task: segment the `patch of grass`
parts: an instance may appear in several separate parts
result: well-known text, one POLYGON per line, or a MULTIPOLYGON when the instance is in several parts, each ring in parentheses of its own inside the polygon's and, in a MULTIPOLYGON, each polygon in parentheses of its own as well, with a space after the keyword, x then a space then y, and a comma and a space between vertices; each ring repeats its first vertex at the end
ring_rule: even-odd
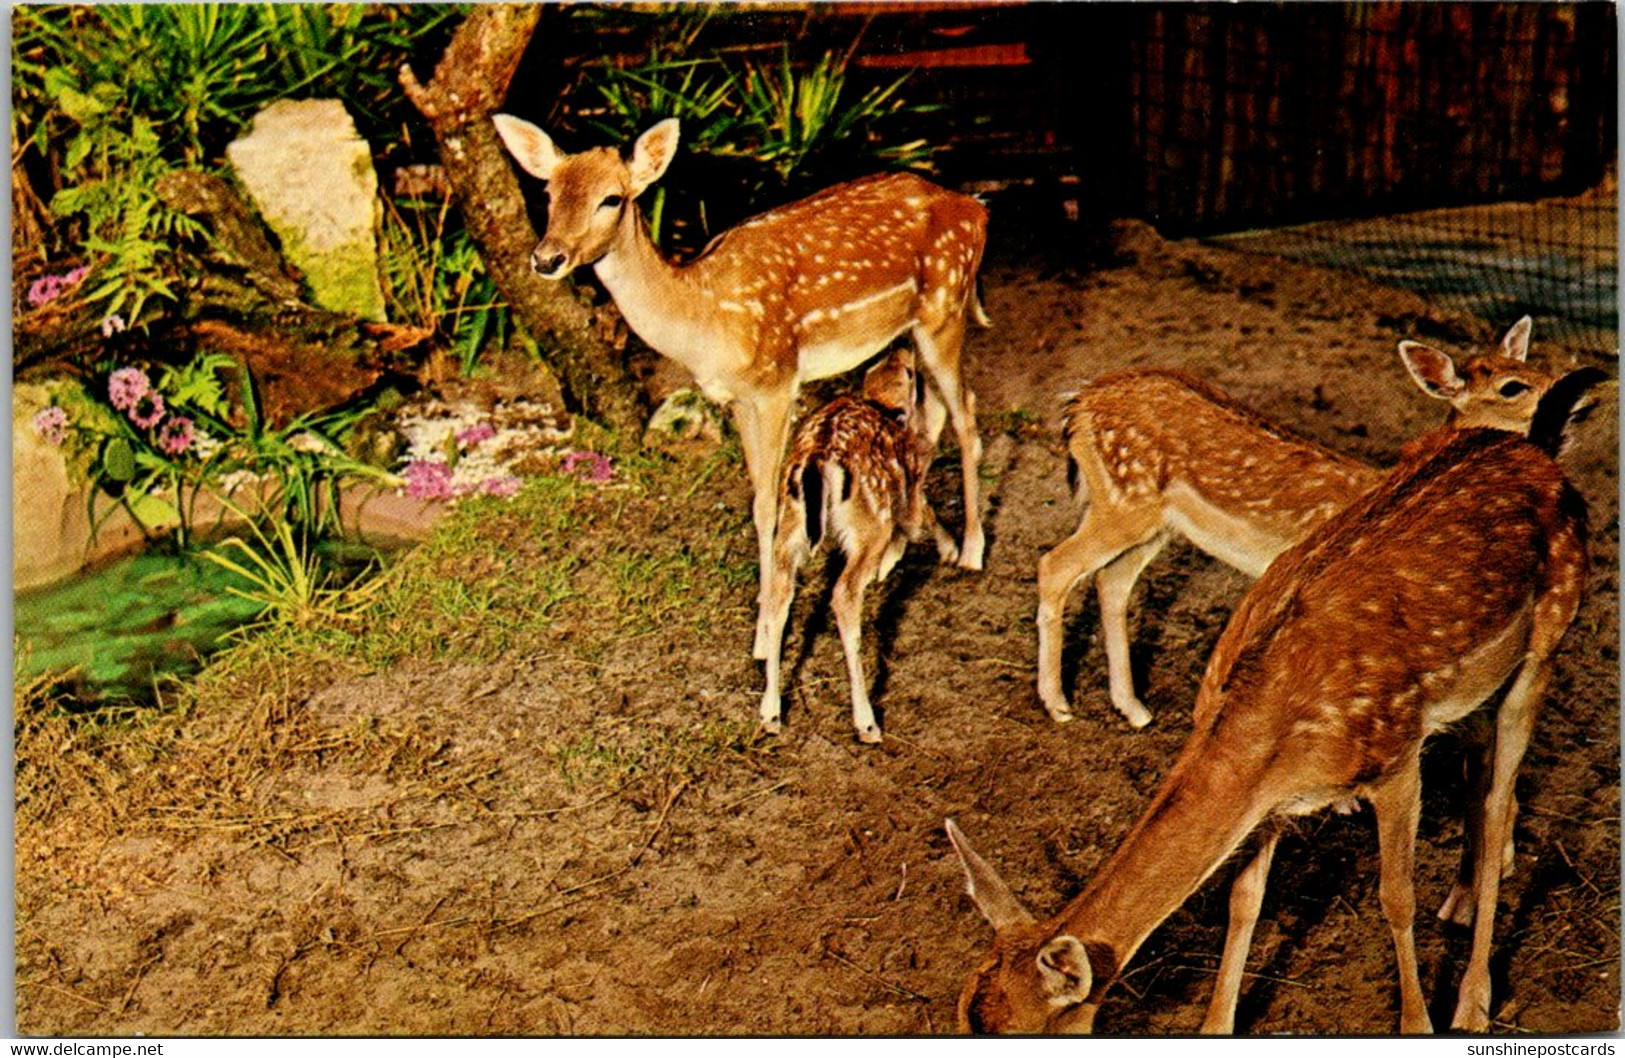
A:
POLYGON ((554 751, 560 773, 567 789, 573 792, 584 786, 595 786, 618 781, 639 770, 643 755, 615 745, 602 742, 592 733, 586 733, 573 741, 556 747, 554 751))
POLYGON ((1008 434, 1014 438, 1019 439, 1032 436, 1041 429, 1041 421, 1038 414, 1026 408, 1019 407, 996 412, 985 416, 986 425, 996 432, 1008 434))

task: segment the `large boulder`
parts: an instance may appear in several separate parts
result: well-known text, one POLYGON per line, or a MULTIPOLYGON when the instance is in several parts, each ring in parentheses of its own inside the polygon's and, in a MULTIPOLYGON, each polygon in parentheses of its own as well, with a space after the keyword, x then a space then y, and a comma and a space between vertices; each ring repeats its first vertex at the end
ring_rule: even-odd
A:
POLYGON ((88 502, 89 490, 84 471, 68 448, 46 439, 34 425, 34 416, 78 385, 65 379, 40 383, 19 383, 14 386, 12 439, 13 459, 12 505, 14 590, 23 591, 66 577, 95 561, 137 548, 143 541, 143 532, 123 510, 109 510, 112 502, 98 496, 98 530, 93 534, 88 502))
POLYGON ((378 276, 378 257, 375 233, 378 182, 368 145, 360 138, 350 116, 338 100, 280 100, 257 114, 250 133, 228 145, 226 155, 267 225, 280 239, 284 259, 302 273, 314 303, 323 308, 381 322, 385 319, 384 299, 378 276))

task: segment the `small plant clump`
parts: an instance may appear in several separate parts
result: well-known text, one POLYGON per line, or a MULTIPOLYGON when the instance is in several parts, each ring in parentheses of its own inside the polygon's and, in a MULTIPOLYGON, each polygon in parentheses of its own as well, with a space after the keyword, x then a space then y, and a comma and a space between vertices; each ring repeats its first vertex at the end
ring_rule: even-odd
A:
POLYGON ((346 455, 336 440, 349 415, 303 415, 278 430, 269 427, 260 416, 252 378, 241 364, 225 354, 202 353, 183 366, 158 369, 156 380, 146 367, 126 366, 111 370, 100 384, 83 391, 62 390, 30 419, 33 429, 46 443, 66 448, 72 462, 85 466, 94 490, 90 496, 93 511, 97 492, 113 497, 138 524, 151 531, 174 527, 180 545, 191 542, 199 497, 206 494, 231 506, 230 497, 244 491, 257 496, 257 515, 288 521, 304 534, 317 534, 335 524, 339 484, 354 477, 388 481, 388 475, 346 455), (228 391, 227 380, 233 374, 239 381, 235 394, 228 391))

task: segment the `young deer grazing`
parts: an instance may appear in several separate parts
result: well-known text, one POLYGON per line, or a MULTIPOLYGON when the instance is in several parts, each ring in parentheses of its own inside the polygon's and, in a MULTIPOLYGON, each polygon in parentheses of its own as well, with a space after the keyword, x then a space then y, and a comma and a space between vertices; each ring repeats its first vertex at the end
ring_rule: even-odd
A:
MULTIPOLYGON (((1038 692, 1047 712, 1059 723, 1073 719, 1061 677, 1064 608, 1074 586, 1095 574, 1112 705, 1136 728, 1153 718, 1133 691, 1126 606, 1139 575, 1175 534, 1249 576, 1258 577, 1276 556, 1376 484, 1388 472, 1328 450, 1270 422, 1206 384, 1175 370, 1137 370, 1107 376, 1089 384, 1069 400, 1063 420, 1072 485, 1087 508, 1077 532, 1039 559, 1038 692)), ((1400 355, 1423 392, 1451 403, 1448 425, 1493 427, 1522 432, 1553 377, 1525 363, 1532 321, 1526 316, 1509 330, 1495 354, 1468 359, 1458 371, 1450 355, 1414 342, 1401 342, 1400 355)))
MULTIPOLYGON (((733 409, 754 491, 753 507, 764 596, 774 530, 775 492, 799 383, 843 373, 870 359, 906 331, 911 333, 933 388, 928 398, 929 439, 935 444, 946 415, 952 419, 961 454, 966 519, 960 564, 973 570, 983 567, 984 536, 979 514, 977 469, 981 451, 971 397, 961 378, 961 351, 968 311, 987 324, 973 292, 985 242, 988 213, 977 201, 903 173, 878 175, 845 183, 746 221, 715 238, 698 258, 680 266, 666 260, 653 244, 635 198, 665 172, 677 149, 680 124, 673 118, 654 125, 637 140, 627 161, 607 147, 566 155, 536 125, 502 114, 493 121, 509 151, 523 169, 548 183, 550 199, 546 234, 532 255, 532 268, 545 279, 559 279, 578 266, 591 265, 634 332, 655 350, 688 368, 707 397, 733 409)), ((766 631, 759 622, 753 656, 766 658, 766 631)))
POLYGON ((868 371, 861 397, 840 396, 815 412, 797 429, 779 494, 777 529, 760 623, 768 630, 767 682, 759 712, 762 727, 776 734, 781 726, 781 643, 799 565, 829 535, 845 554, 845 565, 833 590, 832 604, 850 677, 853 720, 860 741, 877 744, 882 738, 868 695, 860 658, 862 603, 868 584, 886 577, 910 541, 931 530, 942 562, 953 562, 959 555, 951 537, 942 529, 923 493, 924 477, 930 461, 930 445, 920 434, 918 378, 912 353, 899 350, 868 371))
POLYGON ((1420 800, 1419 752, 1426 737, 1464 718, 1506 688, 1493 715, 1493 731, 1467 813, 1474 918, 1472 944, 1452 1025, 1471 1032, 1488 1028, 1490 1010, 1489 954, 1515 773, 1531 734, 1555 647, 1574 617, 1587 570, 1584 504, 1553 459, 1603 374, 1588 367, 1556 381, 1538 406, 1528 438, 1500 430, 1443 428, 1417 441, 1387 479, 1278 558, 1246 595, 1218 642, 1199 688, 1192 735, 1137 823, 1090 884, 1054 918, 1036 922, 950 820, 948 832, 966 871, 970 896, 996 928, 993 956, 970 979, 960 999, 961 1024, 968 1031, 1089 1031, 1105 991, 1147 936, 1255 832, 1261 837, 1230 891, 1230 924, 1204 1031, 1230 1033, 1245 961, 1282 820, 1358 795, 1375 809, 1381 866, 1379 896, 1396 947, 1402 1032, 1430 1032, 1413 946, 1413 859, 1420 800))

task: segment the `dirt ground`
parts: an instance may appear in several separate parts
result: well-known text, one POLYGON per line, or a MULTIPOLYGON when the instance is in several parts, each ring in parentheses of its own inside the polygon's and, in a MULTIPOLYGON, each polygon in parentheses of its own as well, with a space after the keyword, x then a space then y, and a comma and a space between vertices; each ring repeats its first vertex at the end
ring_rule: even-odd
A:
MULTIPOLYGON (((952 816, 1033 910, 1048 914, 1079 890, 1131 824, 1184 739, 1201 670, 1247 580, 1184 544, 1168 548, 1136 591, 1136 668, 1154 725, 1134 732, 1108 706, 1093 592, 1077 592, 1067 618, 1066 673, 1079 718, 1065 727, 1050 723, 1035 695, 1035 561, 1075 527, 1056 424, 1062 394, 1108 369, 1179 365, 1325 444, 1381 463, 1442 414, 1406 378, 1394 345, 1409 336, 1461 351, 1499 337, 1488 325, 1432 312, 1422 300, 1337 274, 1124 230, 1108 241, 1021 236, 1059 228, 1040 207, 999 199, 983 294, 995 327, 971 333, 967 357, 984 427, 988 568, 980 574, 939 568, 926 542, 870 598, 867 654, 886 737, 879 748, 856 743, 823 571, 803 576, 787 639, 791 691, 783 736, 759 738, 752 728, 762 669, 749 659, 754 585, 734 583, 704 636, 677 620, 584 659, 563 623, 554 649, 511 656, 494 665, 425 663, 372 671, 351 658, 316 665, 292 685, 243 687, 256 738, 298 742, 300 767, 235 774, 263 816, 181 827, 155 811, 106 833, 90 824, 98 805, 69 799, 18 837, 18 1027, 40 1035, 497 1034, 933 1034, 953 1031, 957 993, 992 935, 968 898, 941 824, 952 816), (377 731, 374 762, 324 749, 324 731, 377 731), (293 832, 263 825, 282 817, 307 821, 293 832)), ((1559 654, 1548 703, 1520 776, 1516 867, 1503 886, 1493 963, 1498 1032, 1612 1032, 1620 1028, 1617 451, 1610 407, 1568 461, 1593 517, 1591 592, 1559 654)), ((1280 846, 1242 994, 1237 1030, 1248 1033, 1393 1033, 1398 1017, 1392 946, 1378 903, 1374 828, 1367 812, 1305 818, 1280 846)), ((1096 1028, 1120 1035, 1194 1033, 1213 982, 1226 916, 1227 866, 1149 938, 1111 993, 1096 1028)), ((1429 748, 1417 870, 1419 958, 1435 1024, 1447 1025, 1469 938, 1430 915, 1448 890, 1461 845, 1459 745, 1446 734, 1429 748)), ((696 496, 602 531, 675 534, 700 546, 725 520, 734 557, 752 552, 743 475, 715 475, 696 496)), ((930 486, 945 522, 958 525, 956 458, 943 457, 930 486)), ((158 758, 150 765, 179 790, 196 760, 158 758)), ((1570 357, 1536 333, 1532 356, 1550 364, 1570 357)), ((247 753, 226 728, 208 753, 247 753)))

